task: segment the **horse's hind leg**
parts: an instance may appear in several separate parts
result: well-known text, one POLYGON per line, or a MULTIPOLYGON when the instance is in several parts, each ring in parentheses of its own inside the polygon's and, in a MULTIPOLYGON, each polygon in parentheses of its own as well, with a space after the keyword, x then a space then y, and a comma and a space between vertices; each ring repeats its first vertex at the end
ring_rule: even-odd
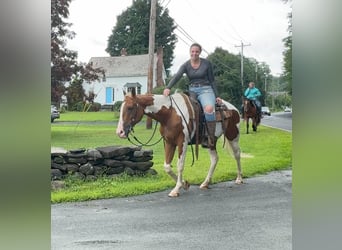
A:
POLYGON ((237 166, 237 177, 235 181, 236 184, 240 184, 243 183, 242 176, 241 163, 240 158, 241 160, 241 153, 239 143, 239 135, 238 137, 232 140, 228 140, 230 146, 231 146, 237 166))
POLYGON ((253 123, 252 128, 253 126, 253 131, 256 132, 257 131, 257 127, 256 123, 253 123))
POLYGON ((202 184, 200 186, 201 189, 208 189, 210 181, 211 181, 212 176, 214 172, 218 161, 218 157, 216 149, 213 150, 209 149, 208 149, 210 156, 210 162, 211 162, 209 170, 206 178, 202 184))

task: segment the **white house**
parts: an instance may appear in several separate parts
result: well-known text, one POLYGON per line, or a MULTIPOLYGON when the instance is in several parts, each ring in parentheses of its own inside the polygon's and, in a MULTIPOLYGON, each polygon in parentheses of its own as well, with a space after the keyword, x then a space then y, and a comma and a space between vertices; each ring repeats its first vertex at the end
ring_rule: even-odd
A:
MULTIPOLYGON (((92 91, 95 95, 94 102, 100 103, 102 105, 112 105, 117 101, 121 101, 124 99, 123 90, 127 91, 128 89, 133 87, 136 88, 136 93, 142 94, 147 93, 149 55, 126 55, 114 57, 92 57, 89 61, 93 63, 93 68, 100 68, 104 69, 106 77, 99 82, 95 81, 91 83, 82 83, 86 94, 92 91)), ((162 62, 162 57, 155 55, 154 57, 153 78, 153 88, 160 85, 160 81, 165 82, 166 74, 163 64, 160 64, 160 60, 158 63, 158 56, 162 62), (157 65, 162 65, 161 73, 157 72, 157 65), (156 83, 158 79, 159 84, 156 83), (157 74, 159 77, 157 80, 157 74)))

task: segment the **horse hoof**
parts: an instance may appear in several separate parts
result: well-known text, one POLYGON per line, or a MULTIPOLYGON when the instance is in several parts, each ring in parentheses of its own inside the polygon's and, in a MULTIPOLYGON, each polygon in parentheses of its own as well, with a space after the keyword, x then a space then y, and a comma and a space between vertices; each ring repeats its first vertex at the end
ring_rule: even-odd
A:
POLYGON ((190 183, 187 181, 183 181, 183 186, 184 190, 189 190, 190 186, 190 183))
POLYGON ((234 182, 237 184, 243 184, 243 180, 239 179, 238 179, 234 182))
POLYGON ((171 192, 167 195, 170 197, 178 197, 179 195, 179 193, 177 192, 171 192))
POLYGON ((205 190, 209 189, 209 188, 208 184, 201 184, 199 188, 203 190, 205 190))

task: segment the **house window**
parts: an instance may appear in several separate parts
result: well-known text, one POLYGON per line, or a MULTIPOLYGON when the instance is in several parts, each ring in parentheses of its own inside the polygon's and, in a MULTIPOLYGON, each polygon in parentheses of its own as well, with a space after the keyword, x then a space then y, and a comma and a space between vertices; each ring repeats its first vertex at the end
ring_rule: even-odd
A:
POLYGON ((137 94, 141 94, 141 87, 137 87, 137 91, 136 92, 137 94))

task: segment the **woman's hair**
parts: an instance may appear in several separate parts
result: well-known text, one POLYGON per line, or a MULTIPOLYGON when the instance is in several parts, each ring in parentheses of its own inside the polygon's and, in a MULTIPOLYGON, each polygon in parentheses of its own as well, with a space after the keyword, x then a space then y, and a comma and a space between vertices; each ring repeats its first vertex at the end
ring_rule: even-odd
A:
POLYGON ((193 43, 190 47, 190 49, 195 46, 199 48, 201 53, 202 49, 202 46, 201 45, 197 43, 193 43))

